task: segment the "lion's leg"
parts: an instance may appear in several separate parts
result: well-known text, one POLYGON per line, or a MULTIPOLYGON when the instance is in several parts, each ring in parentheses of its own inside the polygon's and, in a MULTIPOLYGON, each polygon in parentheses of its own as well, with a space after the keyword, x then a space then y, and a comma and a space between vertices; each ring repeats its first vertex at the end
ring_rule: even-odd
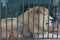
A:
POLYGON ((2 29, 2 33, 0 34, 2 34, 2 38, 7 38, 5 37, 9 38, 10 33, 4 29, 2 29), (7 33, 7 34, 6 35, 6 33, 7 33))
MULTIPOLYGON (((6 38, 6 32, 2 32, 2 38, 6 38)), ((7 38, 9 38, 9 32, 7 32, 8 34, 7 33, 7 38)))
POLYGON ((13 30, 13 32, 10 31, 10 33, 9 38, 13 38, 11 37, 15 38, 19 37, 17 38, 22 38, 23 37, 21 33, 19 31, 18 34, 16 30, 13 30))

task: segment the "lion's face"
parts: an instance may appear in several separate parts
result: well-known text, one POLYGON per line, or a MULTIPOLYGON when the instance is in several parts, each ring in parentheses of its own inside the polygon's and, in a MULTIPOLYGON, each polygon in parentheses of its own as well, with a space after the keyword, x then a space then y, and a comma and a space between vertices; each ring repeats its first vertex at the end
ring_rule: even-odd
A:
POLYGON ((52 20, 54 19, 49 15, 47 14, 40 15, 40 18, 39 19, 40 21, 39 21, 40 22, 39 24, 41 29, 43 29, 45 31, 45 30, 48 30, 48 28, 50 28, 52 26, 52 20), (44 16, 43 16, 44 15, 44 16), (44 28, 44 29, 43 29, 44 28))
POLYGON ((48 29, 48 26, 50 28, 51 27, 52 29, 52 22, 53 18, 49 15, 49 12, 47 8, 40 7, 39 9, 39 7, 35 7, 34 16, 34 23, 36 23, 35 26, 37 23, 38 27, 37 25, 38 28, 39 26, 42 31, 44 27, 44 31, 48 29))

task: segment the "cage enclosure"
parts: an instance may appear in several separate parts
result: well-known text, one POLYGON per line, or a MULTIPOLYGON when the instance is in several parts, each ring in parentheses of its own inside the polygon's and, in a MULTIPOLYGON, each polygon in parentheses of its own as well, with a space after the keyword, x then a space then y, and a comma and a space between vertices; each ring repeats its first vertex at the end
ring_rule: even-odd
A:
POLYGON ((60 0, 0 0, 0 39, 3 40, 52 40, 50 39, 54 40, 52 39, 56 40, 59 40, 60 38, 60 3, 59 5, 60 1, 60 0))

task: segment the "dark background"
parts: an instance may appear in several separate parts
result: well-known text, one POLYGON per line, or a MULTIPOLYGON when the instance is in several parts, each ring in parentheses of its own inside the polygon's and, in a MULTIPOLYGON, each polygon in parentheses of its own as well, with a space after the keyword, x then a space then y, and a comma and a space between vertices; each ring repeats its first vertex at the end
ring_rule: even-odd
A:
MULTIPOLYGON (((0 5, 1 9, 0 12, 1 10, 1 16, 0 14, 1 18, 2 19, 8 17, 16 17, 18 13, 18 17, 22 12, 23 6, 23 0, 8 0, 4 1, 6 0, 1 0, 1 4, 0 2, 1 6, 0 5), (7 11, 7 16, 6 14, 7 11), (18 12, 17 10, 18 8, 18 12)), ((29 0, 24 0, 24 10, 25 12, 28 8, 28 4, 29 4, 31 8, 32 7, 35 5, 36 6, 41 5, 39 6, 43 6, 49 9, 50 8, 49 12, 50 10, 50 15, 53 16, 53 8, 55 12, 55 8, 58 6, 58 2, 59 0, 56 1, 52 0, 39 0, 41 1, 36 0, 32 0, 28 1, 29 0), (55 4, 52 3, 54 2, 55 4), (38 2, 39 2, 39 3, 38 4, 38 2), (56 2, 57 3, 55 3, 55 2, 56 2), (50 7, 49 8, 49 6, 50 6, 50 7)))

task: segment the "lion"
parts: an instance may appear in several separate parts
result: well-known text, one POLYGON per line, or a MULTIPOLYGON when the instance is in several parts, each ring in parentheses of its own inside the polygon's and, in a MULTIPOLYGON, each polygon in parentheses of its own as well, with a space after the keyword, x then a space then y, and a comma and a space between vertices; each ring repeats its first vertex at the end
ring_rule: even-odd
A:
MULTIPOLYGON (((7 18, 7 22, 6 22, 6 18, 1 20, 1 26, 3 31, 2 31, 2 37, 6 37, 6 33, 5 36, 3 36, 3 32, 6 32, 6 23, 7 23, 7 32, 8 34, 7 35, 8 35, 8 37, 14 36, 13 37, 27 37, 32 35, 34 38, 38 38, 39 37, 39 38, 48 38, 48 34, 49 34, 49 38, 52 38, 52 33, 49 33, 48 31, 53 31, 53 28, 52 28, 52 20, 54 19, 49 15, 49 12, 47 8, 36 6, 37 7, 29 8, 29 10, 27 10, 24 12, 19 16, 17 18, 7 18), (11 27, 14 29, 11 29, 11 27), (43 37, 43 34, 44 34, 44 37, 43 37), (48 30, 48 28, 50 29, 48 30), (13 30, 11 31, 11 30, 13 30), (17 31, 19 31, 17 32, 17 31), (17 36, 17 35, 19 35, 17 36), (49 21, 48 21, 49 20, 49 21), (13 32, 12 32, 13 31, 13 32)), ((58 36, 54 34, 54 38, 56 38, 58 36)))

